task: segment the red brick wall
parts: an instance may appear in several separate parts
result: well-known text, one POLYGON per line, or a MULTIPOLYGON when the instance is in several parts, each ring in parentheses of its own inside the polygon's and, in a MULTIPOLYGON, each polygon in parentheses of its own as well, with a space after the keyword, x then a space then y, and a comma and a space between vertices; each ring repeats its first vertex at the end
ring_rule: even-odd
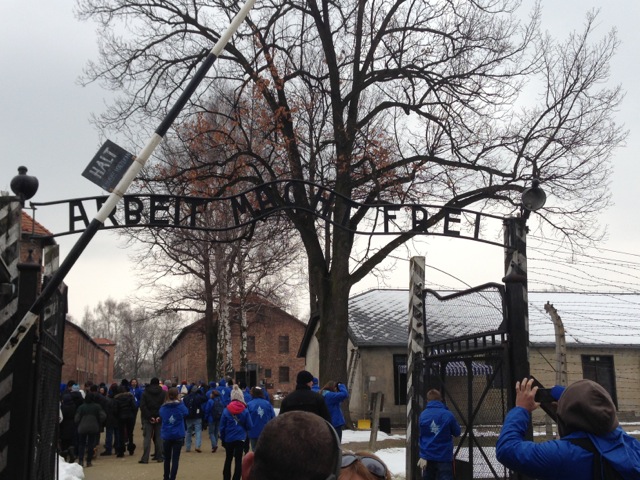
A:
MULTIPOLYGON (((271 305, 261 305, 252 309, 247 315, 248 330, 247 335, 255 337, 255 352, 247 352, 248 362, 257 365, 257 382, 273 383, 272 391, 288 392, 294 390, 296 374, 305 367, 305 359, 296 357, 306 326, 294 317, 271 305), (289 353, 279 353, 279 336, 289 336, 289 353), (280 382, 278 378, 280 367, 289 367, 289 382, 280 382), (267 370, 271 370, 271 378, 265 376, 267 370)), ((184 380, 191 382, 217 380, 207 378, 206 371, 204 320, 199 321, 185 328, 180 336, 163 358, 162 369, 163 379, 169 379, 180 382, 184 380)), ((233 365, 236 372, 240 371, 240 324, 239 319, 235 313, 231 327, 232 333, 233 365)), ((222 352, 225 359, 227 352, 222 352)))
POLYGON ((101 348, 80 330, 81 329, 72 323, 67 321, 65 325, 64 344, 62 374, 61 379, 65 383, 69 380, 75 380, 81 387, 88 379, 95 383, 107 382, 112 379, 105 378, 104 365, 109 363, 110 354, 101 348))

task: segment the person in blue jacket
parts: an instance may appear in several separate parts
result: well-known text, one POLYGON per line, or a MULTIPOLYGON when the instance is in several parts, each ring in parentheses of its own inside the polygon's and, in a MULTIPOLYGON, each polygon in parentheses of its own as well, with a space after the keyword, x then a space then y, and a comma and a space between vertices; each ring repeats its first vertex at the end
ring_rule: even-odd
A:
POLYGON ((257 441, 262 431, 268 422, 275 418, 275 410, 269 401, 264 398, 263 391, 261 387, 256 386, 251 389, 252 400, 247 404, 247 408, 251 417, 253 425, 249 432, 251 451, 255 451, 257 441))
POLYGON ((132 394, 133 394, 137 409, 138 407, 139 409, 142 394, 144 390, 139 384, 137 379, 136 378, 132 378, 129 382, 129 389, 132 394))
POLYGON ((219 380, 217 390, 219 391, 222 400, 225 407, 229 404, 230 400, 230 395, 232 388, 233 383, 231 379, 228 380, 222 379, 219 380))
POLYGON ((220 394, 217 390, 212 389, 208 400, 206 404, 204 404, 204 411, 205 419, 208 425, 209 434, 212 448, 212 453, 216 452, 218 448, 218 444, 220 420, 225 407, 222 401, 220 394))
POLYGON ((161 420, 161 437, 163 441, 164 465, 164 475, 163 480, 176 480, 181 449, 184 442, 185 432, 185 418, 188 414, 188 408, 179 400, 179 393, 177 388, 171 386, 167 393, 167 400, 160 408, 159 413, 161 420))
POLYGON ((623 479, 640 479, 640 442, 623 431, 619 424, 615 406, 609 394, 602 386, 590 380, 580 380, 567 387, 559 397, 557 404, 558 429, 559 439, 536 443, 524 439, 531 419, 531 413, 540 405, 535 400, 537 387, 533 386, 534 380, 526 378, 516 384, 516 406, 508 413, 496 446, 496 458, 509 469, 539 480, 592 480, 596 478, 606 478, 602 472, 595 472, 594 454, 607 461, 600 461, 601 468, 613 468, 623 479))
POLYGON ((311 390, 315 392, 320 393, 319 379, 317 377, 313 377, 312 383, 313 381, 313 383, 311 387, 311 390))
POLYGON ((426 394, 427 406, 419 416, 419 427, 420 431, 419 442, 420 458, 418 465, 422 470, 422 480, 453 480, 453 438, 461 435, 461 428, 454 416, 444 404, 440 391, 436 389, 431 389, 426 394))
POLYGON ((326 383, 320 392, 324 399, 331 417, 331 423, 338 434, 338 436, 342 441, 342 433, 345 422, 344 416, 341 409, 341 403, 350 396, 346 387, 343 383, 331 381, 326 383))
POLYGON ((230 394, 231 400, 223 412, 220 422, 220 439, 224 448, 226 453, 223 471, 223 480, 231 480, 231 463, 235 459, 235 466, 233 476, 233 480, 240 480, 242 469, 242 459, 244 451, 244 445, 248 432, 253 426, 251 417, 244 402, 244 396, 238 385, 234 385, 230 394))

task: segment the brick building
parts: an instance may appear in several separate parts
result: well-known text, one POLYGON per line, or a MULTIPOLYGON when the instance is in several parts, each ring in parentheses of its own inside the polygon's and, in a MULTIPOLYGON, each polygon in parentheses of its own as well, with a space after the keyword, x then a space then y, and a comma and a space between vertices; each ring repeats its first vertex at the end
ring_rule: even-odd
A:
MULTIPOLYGON (((303 322, 262 298, 253 297, 250 301, 247 310, 247 372, 240 372, 240 318, 238 305, 231 305, 231 328, 233 365, 236 379, 246 378, 249 385, 264 384, 273 392, 289 392, 295 389, 296 373, 305 368, 305 359, 297 357, 297 350, 303 338, 306 326, 303 322)), ((162 378, 175 381, 190 381, 209 380, 206 371, 204 318, 183 329, 162 357, 162 378)), ((221 352, 226 362, 226 351, 221 352)))
MULTIPOLYGON (((103 382, 108 384, 113 381, 113 355, 85 332, 82 328, 67 320, 65 324, 62 375, 62 381, 75 380, 79 385, 83 385, 87 380, 97 383, 103 382)), ((98 339, 107 347, 114 348, 115 344, 107 339, 98 339)))

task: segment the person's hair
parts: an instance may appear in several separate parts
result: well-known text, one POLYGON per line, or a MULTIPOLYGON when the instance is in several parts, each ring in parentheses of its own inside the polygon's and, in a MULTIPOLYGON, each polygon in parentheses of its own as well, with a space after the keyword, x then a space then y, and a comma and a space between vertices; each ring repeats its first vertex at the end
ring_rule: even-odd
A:
POLYGON ((124 385, 120 385, 118 388, 118 393, 123 393, 128 392, 128 387, 124 385))
MULTIPOLYGON (((339 480, 379 480, 382 478, 372 474, 361 461, 356 461, 347 467, 341 469, 339 480)), ((386 467, 386 473, 385 480, 391 480, 391 475, 389 469, 387 466, 379 457, 372 453, 367 451, 360 451, 355 453, 349 452, 343 452, 343 455, 352 454, 361 457, 368 457, 376 459, 386 467)))
POLYGON ((321 417, 313 413, 301 411, 291 411, 279 415, 267 423, 258 439, 254 454, 254 461, 249 474, 249 480, 324 480, 329 476, 336 473, 334 469, 339 462, 340 454, 340 447, 335 433, 330 425, 321 417))
POLYGON ((179 392, 177 388, 175 387, 170 387, 167 392, 166 401, 169 402, 178 400, 179 396, 179 392))
POLYGON ((253 386, 255 387, 252 387, 250 392, 252 397, 257 398, 264 398, 264 395, 261 387, 253 386))
POLYGON ((214 390, 211 391, 210 396, 212 398, 214 398, 220 396, 220 392, 214 389, 214 390))
POLYGON ((89 391, 92 392, 98 392, 98 386, 99 385, 93 384, 89 387, 89 391))
POLYGON ((427 402, 435 400, 440 401, 442 401, 442 396, 439 390, 435 389, 432 389, 428 391, 426 396, 427 402))
POLYGON ((329 381, 323 386, 322 390, 325 390, 333 392, 336 390, 337 382, 333 381, 329 381))

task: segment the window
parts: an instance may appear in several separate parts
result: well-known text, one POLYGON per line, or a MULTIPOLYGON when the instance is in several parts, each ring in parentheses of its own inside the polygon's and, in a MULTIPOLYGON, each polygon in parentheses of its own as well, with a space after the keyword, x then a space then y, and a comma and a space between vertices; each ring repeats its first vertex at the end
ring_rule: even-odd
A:
POLYGON ((279 367, 279 382, 282 383, 288 383, 289 381, 289 367, 279 367))
POLYGON ((407 401, 407 355, 393 355, 394 373, 394 405, 406 405, 407 401))
POLYGON ((283 336, 279 336, 279 353, 289 353, 289 337, 290 336, 287 335, 283 336))
POLYGON ((272 370, 269 368, 264 370, 264 377, 267 378, 271 378, 272 376, 272 370))
POLYGON ((583 378, 594 381, 601 385, 610 395, 616 407, 618 407, 613 356, 605 355, 582 355, 582 360, 583 378))
POLYGON ((247 353, 255 353, 255 336, 247 336, 247 353))

